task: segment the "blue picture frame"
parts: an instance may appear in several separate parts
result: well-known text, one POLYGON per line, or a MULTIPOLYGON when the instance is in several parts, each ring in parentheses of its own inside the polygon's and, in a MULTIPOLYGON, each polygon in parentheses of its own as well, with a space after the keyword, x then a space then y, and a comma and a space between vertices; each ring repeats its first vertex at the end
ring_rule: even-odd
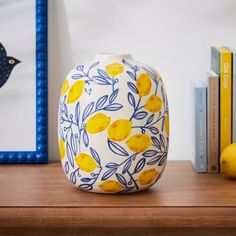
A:
POLYGON ((47 80, 47 34, 47 19, 48 13, 47 0, 35 0, 36 4, 36 150, 34 151, 0 152, 0 163, 4 164, 17 163, 25 164, 26 163, 48 163, 48 139, 47 135, 48 131, 48 97, 47 93, 48 89, 47 80))

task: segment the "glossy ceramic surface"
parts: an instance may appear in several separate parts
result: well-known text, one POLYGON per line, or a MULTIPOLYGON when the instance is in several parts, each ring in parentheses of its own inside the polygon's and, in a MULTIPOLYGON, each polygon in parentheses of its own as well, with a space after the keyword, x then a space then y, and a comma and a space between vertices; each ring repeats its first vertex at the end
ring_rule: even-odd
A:
POLYGON ((104 54, 98 54, 93 62, 78 66, 69 73, 64 82, 62 87, 59 105, 58 126, 58 136, 61 160, 64 171, 67 177, 73 184, 81 189, 88 191, 106 193, 127 193, 139 191, 147 188, 154 184, 160 178, 165 166, 168 151, 169 137, 169 118, 167 98, 162 78, 157 72, 147 65, 134 61, 130 55, 104 54))

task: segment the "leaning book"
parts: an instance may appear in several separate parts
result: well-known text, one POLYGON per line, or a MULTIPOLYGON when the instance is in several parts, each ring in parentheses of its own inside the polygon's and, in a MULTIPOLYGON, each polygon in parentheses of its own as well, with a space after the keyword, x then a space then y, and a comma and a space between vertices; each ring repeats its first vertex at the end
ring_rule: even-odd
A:
POLYGON ((219 173, 219 76, 215 73, 212 71, 205 74, 208 88, 207 91, 207 110, 208 108, 207 122, 208 134, 207 132, 208 140, 208 173, 219 173))
POLYGON ((232 64, 232 142, 235 143, 236 141, 236 50, 229 48, 233 55, 232 56, 233 63, 232 64))
POLYGON ((194 118, 195 122, 195 150, 193 160, 193 164, 194 168, 197 173, 206 172, 207 172, 207 119, 207 88, 206 84, 200 81, 200 82, 194 85, 194 96, 195 114, 194 118))
POLYGON ((220 133, 219 131, 220 139, 220 155, 226 146, 227 147, 230 143, 231 144, 232 137, 231 128, 232 128, 231 121, 231 113, 232 105, 231 101, 232 97, 232 91, 231 87, 232 83, 232 55, 231 51, 226 48, 222 47, 218 48, 216 47, 212 47, 211 50, 211 70, 212 70, 219 75, 220 79, 220 108, 219 112, 220 116, 220 133))

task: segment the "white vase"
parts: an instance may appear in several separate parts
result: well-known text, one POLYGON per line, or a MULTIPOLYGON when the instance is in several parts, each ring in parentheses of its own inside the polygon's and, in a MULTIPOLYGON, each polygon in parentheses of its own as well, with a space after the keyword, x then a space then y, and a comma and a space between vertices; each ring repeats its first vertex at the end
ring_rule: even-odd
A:
POLYGON ((109 54, 97 54, 94 61, 83 65, 79 65, 68 74, 63 84, 60 97, 58 121, 58 136, 61 160, 64 171, 67 177, 75 186, 87 191, 103 193, 129 193, 143 190, 153 185, 162 175, 166 162, 169 140, 169 121, 167 97, 161 76, 148 65, 133 60, 131 55, 109 54))

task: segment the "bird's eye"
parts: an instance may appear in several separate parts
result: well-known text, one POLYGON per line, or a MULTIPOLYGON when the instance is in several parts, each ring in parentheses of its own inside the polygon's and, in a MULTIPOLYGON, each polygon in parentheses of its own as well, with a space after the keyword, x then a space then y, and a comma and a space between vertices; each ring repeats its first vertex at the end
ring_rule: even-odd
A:
POLYGON ((10 64, 14 64, 16 62, 12 59, 10 59, 9 62, 10 64))

